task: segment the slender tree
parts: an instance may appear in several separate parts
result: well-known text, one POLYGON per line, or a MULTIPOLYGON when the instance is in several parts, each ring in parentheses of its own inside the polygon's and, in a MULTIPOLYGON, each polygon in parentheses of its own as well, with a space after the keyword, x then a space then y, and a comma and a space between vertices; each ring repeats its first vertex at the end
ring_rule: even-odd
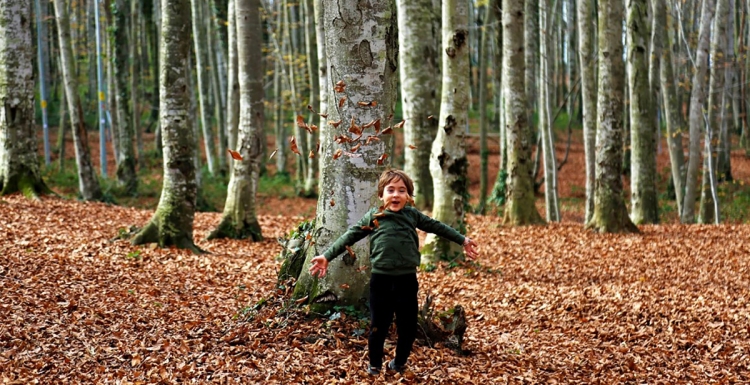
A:
POLYGON ((560 221, 560 213, 557 186, 557 164, 554 145, 555 141, 553 127, 552 104, 556 105, 555 88, 555 80, 553 68, 553 45, 554 25, 552 17, 553 13, 549 3, 544 0, 540 0, 539 19, 540 42, 539 47, 540 56, 539 75, 540 82, 539 91, 539 128, 542 144, 542 151, 544 159, 544 176, 546 220, 552 222, 560 221))
POLYGON ((403 113, 406 122, 404 126, 404 143, 415 148, 406 147, 404 156, 405 160, 404 169, 414 180, 414 199, 416 207, 423 209, 433 206, 433 183, 429 168, 430 150, 437 130, 438 120, 430 117, 438 115, 438 85, 440 72, 437 49, 438 31, 433 30, 433 13, 424 10, 432 9, 432 0, 397 0, 399 31, 399 54, 401 93, 403 113))
POLYGON ((3 8, 0 12, 0 107, 2 111, 0 115, 0 196, 20 191, 27 197, 37 197, 41 194, 51 193, 42 178, 37 155, 36 133, 34 127, 34 92, 33 49, 31 31, 32 9, 30 0, 8 0, 3 4, 3 8))
POLYGON ((596 22, 594 4, 594 0, 579 0, 577 11, 578 11, 579 62, 581 63, 581 88, 584 152, 586 178, 585 189, 586 190, 584 223, 588 223, 592 218, 594 210, 595 166, 595 152, 597 115, 596 76, 595 30, 596 22))
POLYGON ((628 232, 638 232, 638 229, 629 218, 623 194, 623 184, 621 175, 623 134, 623 112, 624 70, 622 37, 623 3, 619 0, 600 0, 599 5, 598 30, 598 66, 599 70, 597 106, 598 110, 596 144, 595 197, 594 214, 585 227, 601 233, 628 232))
POLYGON ((527 120, 524 84, 524 52, 526 47, 524 43, 524 1, 514 0, 502 0, 503 14, 502 24, 503 30, 503 64, 502 62, 506 122, 508 163, 507 168, 509 176, 508 178, 507 197, 503 222, 512 225, 524 225, 542 223, 543 221, 535 206, 534 185, 534 180, 529 169, 532 167, 531 156, 532 143, 528 134, 530 128, 527 120))
MULTIPOLYGON (((445 0, 442 4, 442 81, 441 106, 438 133, 432 145, 430 160, 430 167, 434 188, 433 217, 465 234, 465 209, 468 205, 468 160, 466 154, 464 139, 464 132, 468 123, 469 93, 468 75, 469 71, 468 10, 466 2, 460 0, 445 0)), ((463 250, 461 246, 432 234, 427 234, 422 252, 427 261, 463 258, 463 250)))
MULTIPOLYGON (((305 55, 307 59, 307 67, 310 105, 317 111, 322 111, 320 104, 320 79, 316 74, 318 66, 318 58, 317 41, 315 35, 315 15, 313 9, 313 0, 303 0, 302 5, 305 27, 304 31, 305 43, 305 55)), ((305 179, 303 184, 302 193, 303 196, 314 196, 316 193, 317 183, 318 161, 318 157, 309 155, 306 157, 307 165, 305 179)), ((311 134, 306 136, 307 142, 307 148, 311 151, 316 148, 316 144, 319 139, 318 131, 314 130, 311 134)), ((318 115, 310 111, 309 124, 322 125, 322 122, 317 121, 318 115)))
POLYGON ((74 74, 72 49, 70 43, 70 25, 67 12, 65 8, 64 0, 55 0, 54 4, 58 31, 59 45, 62 64, 62 70, 72 129, 78 174, 80 193, 84 200, 101 200, 103 195, 92 165, 86 129, 83 118, 83 113, 78 92, 78 83, 74 74))
MULTIPOLYGON (((323 0, 326 55, 330 82, 339 86, 328 86, 328 120, 341 124, 321 126, 320 168, 320 190, 317 207, 313 244, 308 241, 305 267, 313 257, 323 253, 333 242, 377 203, 377 180, 389 163, 393 140, 391 135, 376 135, 372 126, 362 130, 360 139, 350 143, 342 137, 353 138, 350 130, 357 131, 369 122, 380 121, 383 129, 390 124, 387 117, 392 114, 396 98, 397 47, 395 9, 389 0, 370 1, 367 7, 361 7, 358 0, 323 0)), ((369 266, 369 251, 364 241, 351 247, 357 258, 346 256, 330 263, 325 279, 312 278, 307 268, 303 269, 295 287, 294 298, 307 298, 313 311, 321 311, 335 305, 363 305, 368 296, 368 275, 363 270, 369 266)))
POLYGON ((701 160, 701 131, 705 124, 703 112, 706 95, 706 82, 709 48, 710 28, 714 13, 715 0, 703 0, 698 39, 698 46, 695 53, 695 68, 692 83, 689 112, 689 153, 683 207, 680 220, 684 223, 693 223, 695 219, 695 206, 697 194, 698 173, 701 160))
POLYGON ((236 150, 237 145, 239 118, 240 113, 239 106, 238 58, 237 56, 236 13, 235 0, 228 0, 228 18, 227 22, 228 38, 228 58, 227 115, 228 149, 236 150))
POLYGON ((125 48, 129 43, 127 27, 129 5, 127 0, 115 0, 112 6, 112 11, 114 19, 113 38, 110 43, 115 45, 112 69, 115 86, 117 124, 113 129, 117 137, 117 149, 116 153, 118 157, 116 175, 119 184, 124 187, 126 193, 133 194, 137 193, 138 179, 136 173, 136 157, 135 157, 133 124, 131 124, 129 104, 131 93, 128 84, 129 62, 128 57, 131 51, 125 48))
POLYGON ((718 207, 717 195, 718 173, 717 175, 719 154, 721 147, 721 129, 725 116, 725 93, 724 86, 727 64, 726 49, 726 33, 729 14, 729 7, 728 0, 717 0, 715 17, 711 39, 710 57, 712 58, 710 71, 707 119, 705 123, 706 128, 704 160, 701 181, 702 185, 700 199, 698 223, 711 223, 720 221, 716 208, 718 207))
POLYGON ((657 131, 655 125, 655 109, 652 100, 649 72, 649 47, 648 0, 629 0, 627 4, 627 39, 628 83, 630 95, 629 112, 630 116, 631 158, 631 219, 635 224, 658 223, 658 200, 656 186, 656 147, 657 131))
POLYGON ((188 117, 189 111, 189 82, 190 20, 190 9, 188 0, 162 0, 162 25, 160 51, 161 55, 160 63, 161 67, 159 91, 160 95, 160 115, 164 153, 163 160, 163 187, 159 203, 152 218, 131 241, 134 245, 157 242, 161 247, 173 245, 179 248, 189 249, 196 253, 203 252, 193 243, 193 222, 196 205, 197 191, 194 160, 194 150, 196 142, 188 117))
MULTIPOLYGON (((539 25, 539 12, 540 0, 526 0, 524 12, 525 17, 524 24, 525 58, 525 92, 527 99, 527 119, 533 127, 533 121, 535 107, 538 96, 538 90, 539 40, 540 36, 539 25)), ((534 130, 528 130, 531 137, 527 140, 534 141, 535 137, 534 130)))
POLYGON ((207 164, 209 172, 214 175, 218 172, 218 164, 215 159, 216 153, 216 145, 213 131, 209 119, 208 87, 209 83, 208 64, 206 60, 208 53, 206 41, 206 32, 204 28, 201 28, 203 24, 203 1, 197 0, 190 0, 191 5, 192 27, 195 58, 197 79, 200 121, 202 129, 207 164))
POLYGON ((263 114, 263 75, 262 62, 253 58, 261 56, 262 30, 259 10, 261 5, 259 0, 236 0, 238 74, 240 90, 240 115, 238 145, 237 151, 243 158, 234 160, 222 219, 218 227, 209 235, 209 239, 222 237, 239 238, 250 238, 254 241, 262 240, 261 228, 256 215, 256 196, 260 169, 259 164, 262 160, 262 141, 264 137, 262 128, 263 114))

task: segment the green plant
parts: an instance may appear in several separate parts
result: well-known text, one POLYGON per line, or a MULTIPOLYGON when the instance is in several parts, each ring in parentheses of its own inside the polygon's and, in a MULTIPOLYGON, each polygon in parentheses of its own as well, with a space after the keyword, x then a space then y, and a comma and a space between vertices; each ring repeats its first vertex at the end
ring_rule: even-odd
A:
POLYGON ((141 260, 141 254, 140 250, 134 250, 136 251, 129 252, 126 256, 125 258, 131 260, 141 260))

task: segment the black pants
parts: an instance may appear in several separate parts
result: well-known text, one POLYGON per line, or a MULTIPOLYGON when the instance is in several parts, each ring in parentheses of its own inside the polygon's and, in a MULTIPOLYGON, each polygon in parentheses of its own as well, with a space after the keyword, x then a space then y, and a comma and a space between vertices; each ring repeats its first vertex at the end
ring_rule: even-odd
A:
POLYGON ((394 276, 379 274, 372 274, 370 284, 370 300, 371 328, 368 343, 370 366, 381 367, 383 362, 383 354, 384 344, 395 312, 398 338, 395 361, 396 365, 402 365, 406 363, 416 337, 417 325, 418 301, 417 297, 418 285, 416 273, 394 276))

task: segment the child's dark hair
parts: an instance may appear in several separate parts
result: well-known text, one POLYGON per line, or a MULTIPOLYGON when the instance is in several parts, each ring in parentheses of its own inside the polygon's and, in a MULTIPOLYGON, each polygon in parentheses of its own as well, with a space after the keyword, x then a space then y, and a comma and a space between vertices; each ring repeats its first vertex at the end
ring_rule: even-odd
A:
POLYGON ((382 197, 385 187, 390 183, 395 180, 400 179, 405 185, 409 196, 413 196, 414 190, 414 185, 412 179, 404 172, 400 170, 394 169, 386 169, 381 175, 378 182, 378 197, 382 197))

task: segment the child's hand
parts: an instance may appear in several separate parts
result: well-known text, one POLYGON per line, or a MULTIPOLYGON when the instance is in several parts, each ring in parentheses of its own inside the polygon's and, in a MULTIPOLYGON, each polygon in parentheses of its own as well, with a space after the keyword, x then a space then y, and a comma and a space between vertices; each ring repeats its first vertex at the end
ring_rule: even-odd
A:
POLYGON ((479 254, 477 249, 478 245, 477 243, 468 237, 465 237, 465 240, 463 244, 464 252, 468 259, 473 260, 477 258, 479 254))
POLYGON ((328 261, 323 255, 314 257, 311 261, 312 265, 309 270, 313 276, 320 278, 325 276, 328 264, 328 261))

